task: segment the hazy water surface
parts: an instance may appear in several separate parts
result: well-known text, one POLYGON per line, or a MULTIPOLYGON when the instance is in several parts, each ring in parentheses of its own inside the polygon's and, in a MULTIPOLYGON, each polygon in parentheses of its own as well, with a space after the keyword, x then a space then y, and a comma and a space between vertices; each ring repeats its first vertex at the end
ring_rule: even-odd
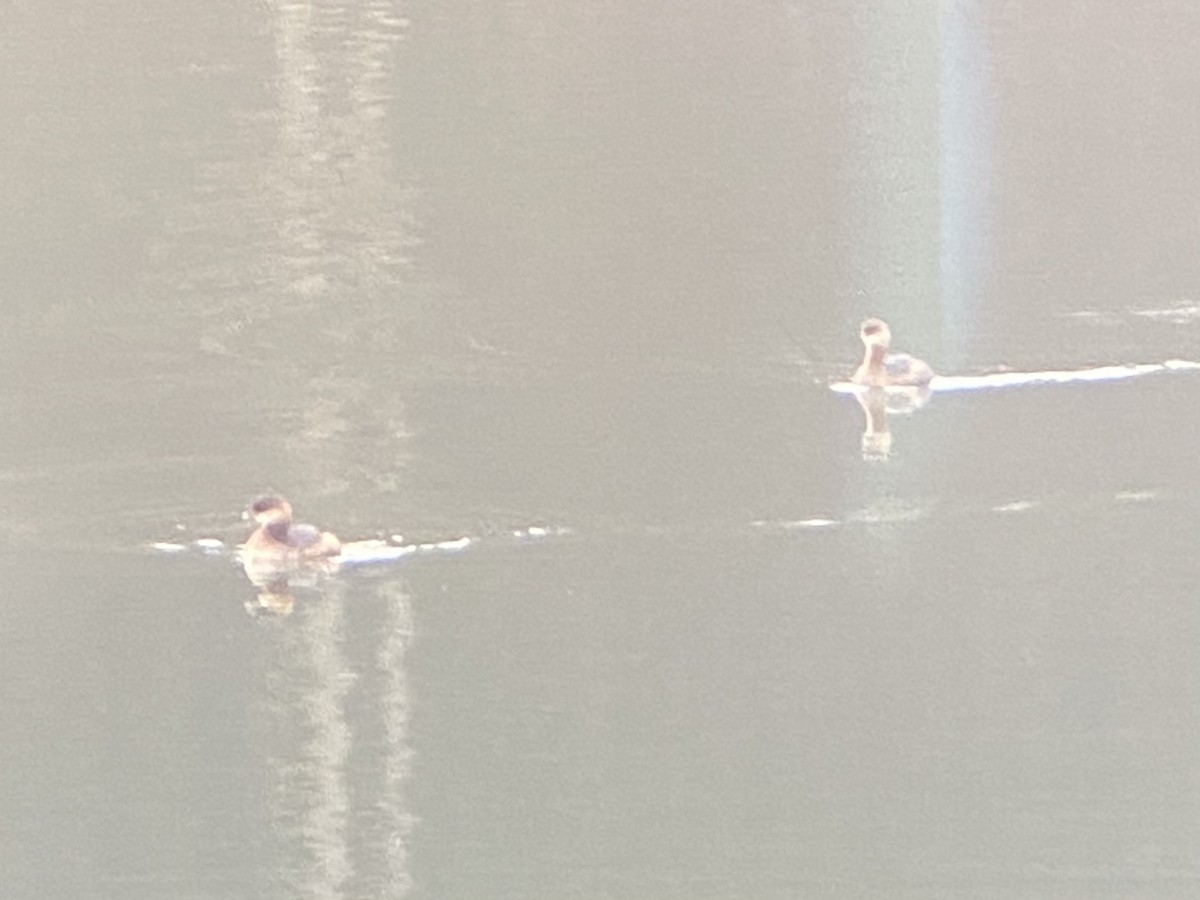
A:
POLYGON ((890 460, 864 460, 861 406, 827 388, 856 365, 858 320, 883 315, 901 344, 952 375, 1200 359, 1200 125, 1192 114, 1200 17, 1188 3, 1084 14, 1030 3, 666 5, 607 2, 271 3, 14 5, 0 30, 2 245, 0 360, 0 560, 7 585, 1 644, 0 895, 68 898, 1188 898, 1200 889, 1194 524, 1200 519, 1196 373, 1182 370, 1118 381, 940 394, 912 414, 889 416, 890 460), (303 516, 346 536, 431 544, 400 562, 293 580, 290 596, 260 597, 233 560, 245 502, 265 489, 287 493, 303 516))

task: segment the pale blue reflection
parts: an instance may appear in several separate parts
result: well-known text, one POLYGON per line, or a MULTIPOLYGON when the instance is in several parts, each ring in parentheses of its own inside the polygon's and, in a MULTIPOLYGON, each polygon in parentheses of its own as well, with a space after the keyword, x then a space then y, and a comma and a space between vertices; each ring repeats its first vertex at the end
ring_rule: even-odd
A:
POLYGON ((939 18, 940 56, 940 105, 939 116, 941 235, 939 262, 944 329, 944 364, 949 368, 961 367, 969 347, 984 268, 988 265, 991 183, 992 110, 988 82, 988 60, 981 5, 975 0, 942 0, 939 18))
POLYGON ((876 314, 897 322, 919 345, 943 348, 935 354, 941 367, 960 368, 968 351, 971 315, 987 259, 991 182, 991 113, 984 22, 979 2, 946 0, 939 5, 855 4, 856 55, 849 77, 848 105, 851 131, 843 196, 855 315, 876 314))

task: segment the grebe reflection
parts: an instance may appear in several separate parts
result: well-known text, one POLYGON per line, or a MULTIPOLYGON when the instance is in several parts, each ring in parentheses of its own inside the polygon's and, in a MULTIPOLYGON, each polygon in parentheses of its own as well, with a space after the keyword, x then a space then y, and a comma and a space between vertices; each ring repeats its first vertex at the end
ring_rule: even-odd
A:
POLYGON ((265 495, 254 501, 242 517, 255 521, 257 527, 240 549, 240 559, 247 577, 260 592, 254 600, 246 603, 246 610, 254 615, 289 616, 294 608, 294 599, 290 591, 289 576, 297 576, 303 581, 325 573, 336 571, 342 544, 336 536, 308 524, 294 523, 292 509, 287 500, 277 495, 265 495))
POLYGON ((890 456, 893 443, 887 415, 909 413, 925 405, 931 396, 930 383, 934 376, 933 370, 926 362, 910 355, 889 353, 891 334, 888 325, 879 318, 868 318, 860 324, 860 337, 864 345, 864 359, 850 381, 868 389, 855 394, 864 412, 865 422, 861 448, 864 459, 887 460, 890 456))

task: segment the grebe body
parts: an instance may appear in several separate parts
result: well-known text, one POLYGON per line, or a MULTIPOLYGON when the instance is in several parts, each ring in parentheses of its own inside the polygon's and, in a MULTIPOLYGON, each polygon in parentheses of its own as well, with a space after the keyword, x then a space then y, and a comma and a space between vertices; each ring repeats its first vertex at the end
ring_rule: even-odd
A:
POLYGON ((889 352, 891 337, 890 330, 885 322, 876 318, 870 318, 861 323, 860 336, 865 350, 863 362, 856 371, 851 380, 856 384, 872 387, 919 387, 927 385, 935 375, 932 368, 922 360, 907 354, 889 352))
POLYGON ((252 519, 258 526, 243 545, 242 551, 243 555, 299 561, 321 559, 337 556, 341 550, 341 542, 332 532, 324 532, 311 525, 292 522, 292 508, 284 498, 271 494, 256 500, 247 511, 246 516, 252 519))

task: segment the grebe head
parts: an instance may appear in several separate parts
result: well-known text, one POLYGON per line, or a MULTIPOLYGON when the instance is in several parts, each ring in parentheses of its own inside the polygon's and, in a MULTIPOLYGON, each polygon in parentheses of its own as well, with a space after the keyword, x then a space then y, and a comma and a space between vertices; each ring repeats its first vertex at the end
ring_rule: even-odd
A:
POLYGON ((866 347, 879 346, 886 348, 890 345, 891 336, 889 327, 883 320, 876 318, 868 318, 860 324, 860 336, 866 347))
POLYGON ((290 522, 293 513, 290 504, 283 498, 276 495, 266 495, 255 500, 248 509, 246 516, 261 526, 274 524, 280 522, 290 522))

